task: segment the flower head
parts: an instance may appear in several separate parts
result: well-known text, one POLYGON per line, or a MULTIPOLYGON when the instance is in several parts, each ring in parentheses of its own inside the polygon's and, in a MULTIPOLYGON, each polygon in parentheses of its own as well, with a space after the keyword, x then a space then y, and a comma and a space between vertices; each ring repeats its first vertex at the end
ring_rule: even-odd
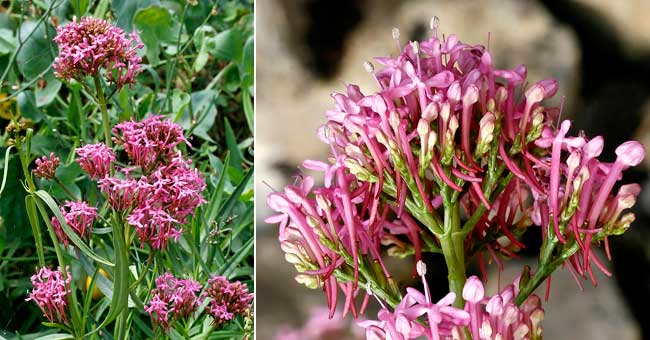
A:
POLYGON ((149 314, 153 322, 164 330, 168 331, 172 323, 176 320, 187 317, 197 310, 199 304, 198 293, 201 289, 201 285, 195 281, 188 279, 177 279, 171 274, 166 272, 155 279, 156 286, 152 291, 152 297, 149 303, 145 306, 144 310, 149 314))
POLYGON ((60 163, 60 159, 54 155, 53 151, 49 156, 49 159, 46 155, 35 161, 36 167, 33 172, 36 177, 48 179, 54 179, 56 170, 60 163))
POLYGON ((171 161, 175 154, 175 147, 182 143, 189 144, 185 138, 181 127, 170 120, 162 120, 160 116, 153 115, 138 122, 132 121, 124 122, 116 125, 113 131, 118 137, 114 138, 116 144, 122 145, 125 151, 133 164, 141 167, 144 173, 148 173, 151 169, 157 165, 164 165, 171 161))
MULTIPOLYGON (((67 224, 82 238, 88 238, 90 235, 92 226, 97 216, 97 209, 88 205, 86 202, 80 201, 72 202, 74 201, 68 201, 60 208, 63 216, 67 224)), ((51 223, 60 242, 61 242, 65 245, 69 245, 69 240, 57 218, 56 217, 52 217, 51 223)))
POLYGON ((78 155, 77 162, 90 176, 93 179, 102 178, 110 172, 111 163, 115 161, 115 153, 104 144, 102 143, 95 144, 87 144, 82 147, 76 149, 76 154, 78 155))
POLYGON ((84 17, 80 20, 75 17, 72 21, 57 29, 57 35, 54 39, 59 48, 59 54, 54 62, 54 73, 59 78, 68 80, 75 79, 79 80, 84 77, 96 75, 103 69, 109 82, 116 84, 118 89, 127 84, 133 83, 136 77, 141 71, 140 66, 141 58, 137 56, 137 50, 144 46, 139 40, 136 34, 132 34, 128 38, 123 30, 99 18, 84 17))
POLYGON ((68 302, 68 294, 70 294, 70 285, 72 278, 68 268, 66 266, 66 274, 64 280, 64 275, 60 268, 54 271, 46 267, 42 267, 36 274, 31 277, 31 282, 34 288, 29 292, 29 296, 25 301, 34 301, 39 307, 49 322, 66 324, 69 319, 66 309, 68 302))
POLYGON ((253 298, 253 294, 248 292, 247 285, 238 281, 232 282, 228 281, 224 276, 212 276, 208 281, 208 286, 204 293, 204 298, 209 298, 210 302, 206 308, 207 312, 213 317, 213 324, 220 325, 233 319, 237 315, 244 316, 250 307, 253 298))

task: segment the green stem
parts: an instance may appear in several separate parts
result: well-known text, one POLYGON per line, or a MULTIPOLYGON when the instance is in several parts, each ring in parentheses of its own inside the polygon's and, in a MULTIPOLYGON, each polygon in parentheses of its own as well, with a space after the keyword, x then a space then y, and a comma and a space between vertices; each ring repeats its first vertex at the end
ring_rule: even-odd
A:
MULTIPOLYGON (((444 234, 439 238, 442 251, 448 270, 448 279, 450 291, 455 293, 457 297, 462 296, 462 292, 466 279, 464 255, 464 237, 461 237, 459 216, 458 208, 459 210, 458 202, 452 203, 449 199, 449 188, 445 187, 442 192, 444 211, 444 234)), ((457 298, 453 304, 458 308, 463 308, 464 302, 461 298, 457 298)))
POLYGON ((81 200, 69 190, 64 184, 61 180, 56 177, 53 178, 53 179, 70 198, 76 201, 77 201, 81 200))
POLYGON ((110 128, 110 123, 107 110, 107 106, 99 75, 98 73, 93 76, 95 88, 97 93, 97 97, 102 117, 102 123, 104 134, 106 147, 112 148, 112 144, 110 128))

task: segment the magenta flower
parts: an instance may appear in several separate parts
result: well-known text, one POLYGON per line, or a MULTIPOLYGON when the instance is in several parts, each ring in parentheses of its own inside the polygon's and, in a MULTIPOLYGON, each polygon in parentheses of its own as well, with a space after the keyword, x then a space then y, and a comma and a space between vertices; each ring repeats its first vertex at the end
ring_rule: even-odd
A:
MULTIPOLYGON (((114 176, 105 175, 98 180, 99 189, 107 195, 107 201, 114 210, 125 213, 129 224, 135 227, 142 245, 148 244, 154 249, 161 250, 165 248, 169 240, 177 240, 182 233, 182 226, 186 224, 196 208, 207 201, 200 196, 207 186, 198 169, 192 168, 192 161, 185 159, 177 147, 180 143, 187 143, 180 126, 168 120, 163 120, 158 116, 152 116, 139 122, 132 121, 119 124, 114 128, 116 145, 121 145, 129 158, 129 163, 124 167, 117 167, 114 176)), ((109 154, 114 157, 113 150, 109 154)), ((90 162, 89 166, 96 164, 90 162)))
POLYGON ((382 303, 382 308, 379 313, 377 321, 369 320, 357 323, 362 327, 366 328, 366 339, 399 339, 403 340, 414 339, 424 336, 428 339, 456 339, 462 332, 458 330, 470 323, 470 316, 468 312, 454 307, 452 305, 456 297, 452 291, 436 303, 432 303, 428 285, 424 277, 427 269, 421 260, 418 264, 418 271, 424 286, 424 294, 413 288, 407 288, 407 293, 391 313, 382 303), (422 316, 426 323, 419 321, 422 316))
POLYGON ((350 322, 344 318, 338 317, 329 319, 329 310, 321 307, 313 309, 310 313, 307 321, 301 328, 297 329, 283 328, 274 336, 274 340, 324 340, 338 338, 351 339, 349 338, 360 339, 362 337, 349 337, 351 332, 350 322))
POLYGON ((40 159, 36 159, 35 163, 37 168, 33 170, 34 176, 39 178, 50 179, 54 179, 56 170, 60 163, 60 159, 54 155, 54 152, 50 153, 49 158, 46 156, 41 157, 40 159))
POLYGON ((54 39, 59 48, 59 54, 54 63, 54 72, 56 77, 67 80, 75 79, 80 81, 83 77, 96 75, 103 69, 109 82, 115 84, 118 89, 127 84, 133 83, 136 77, 141 71, 140 63, 142 59, 137 56, 137 50, 144 46, 139 40, 136 34, 131 34, 128 38, 122 29, 112 25, 102 19, 85 17, 80 20, 76 19, 57 29, 57 35, 54 39))
POLYGON ((143 308, 150 316, 154 324, 168 332, 171 325, 175 320, 188 317, 195 312, 199 305, 198 293, 201 289, 201 285, 195 281, 188 279, 177 279, 171 274, 166 272, 155 279, 156 288, 152 289, 152 297, 149 303, 143 308))
MULTIPOLYGON (((535 295, 530 295, 519 307, 515 304, 514 300, 518 292, 517 283, 509 285, 498 294, 485 297, 483 293, 483 285, 477 277, 473 276, 467 280, 463 294, 467 291, 469 299, 466 299, 465 309, 469 314, 471 318, 469 330, 473 339, 499 339, 510 340, 527 339, 534 340, 541 339, 542 329, 540 324, 544 317, 544 311, 541 307, 541 299, 535 295)), ((464 332, 458 332, 456 339, 462 340, 466 338, 464 332)))
POLYGON ((87 144, 82 147, 76 149, 76 153, 78 156, 77 163, 90 175, 91 179, 100 179, 109 174, 112 162, 115 162, 115 153, 104 144, 102 143, 95 144, 87 144))
POLYGON ((210 302, 206 308, 207 312, 213 317, 213 324, 217 326, 225 323, 235 318, 236 315, 244 316, 249 309, 254 295, 248 292, 247 285, 238 281, 232 282, 228 281, 224 276, 212 276, 208 281, 208 286, 203 295, 204 298, 209 298, 210 302))
POLYGON ((190 144, 185 138, 181 127, 170 120, 162 120, 160 116, 153 115, 139 122, 133 121, 124 122, 116 125, 112 132, 118 136, 113 139, 117 145, 122 145, 133 164, 141 167, 143 172, 147 175, 156 165, 163 165, 169 162, 174 158, 176 146, 182 143, 190 144))
MULTIPOLYGON (((80 201, 75 202, 67 201, 60 209, 66 222, 75 232, 81 239, 88 238, 90 235, 94 221, 97 217, 97 209, 88 205, 86 202, 80 201)), ((51 223, 60 242, 67 246, 69 244, 69 240, 57 218, 56 217, 52 217, 51 223)))
POLYGON ((49 322, 67 324, 69 320, 66 308, 68 304, 68 294, 71 294, 70 285, 72 278, 68 268, 66 266, 66 272, 65 279, 60 267, 54 271, 46 267, 42 267, 36 274, 31 277, 33 287, 26 301, 34 301, 39 307, 49 322))

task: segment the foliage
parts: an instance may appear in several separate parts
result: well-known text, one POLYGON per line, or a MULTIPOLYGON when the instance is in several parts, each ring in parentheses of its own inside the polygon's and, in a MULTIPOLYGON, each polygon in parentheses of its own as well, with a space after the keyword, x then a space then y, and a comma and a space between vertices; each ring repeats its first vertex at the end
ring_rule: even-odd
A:
POLYGON ((13 307, 0 310, 0 337, 20 339, 64 339, 66 334, 87 338, 151 338, 155 336, 183 339, 241 338, 252 334, 250 316, 215 328, 207 314, 199 311, 186 320, 177 322, 167 335, 154 327, 142 306, 149 301, 155 278, 167 271, 178 277, 193 279, 204 285, 213 274, 245 282, 253 292, 253 135, 253 1, 50 0, 30 2, 15 0, 2 3, 0 10, 0 126, 3 132, 0 145, 0 304, 13 307), (203 176, 207 186, 202 197, 209 202, 197 208, 177 242, 171 242, 165 251, 154 251, 148 246, 140 247, 139 241, 127 242, 121 256, 113 221, 96 222, 89 240, 72 239, 73 247, 62 247, 51 234, 50 218, 61 217, 59 206, 72 197, 82 197, 107 218, 111 213, 104 203, 105 196, 75 161, 75 149, 84 145, 104 141, 104 127, 132 119, 138 121, 150 114, 161 115, 180 125, 190 144, 179 146, 203 176), (57 55, 56 28, 72 21, 74 16, 103 18, 128 32, 137 31, 142 42, 142 71, 133 85, 119 88, 101 79, 99 88, 103 90, 108 121, 102 118, 102 107, 92 79, 62 81, 55 77, 52 65, 57 55), (77 329, 46 323, 36 304, 24 300, 32 286, 29 279, 37 267, 57 268, 63 262, 69 266, 73 277, 71 297, 80 307, 77 329), (55 180, 32 178, 34 160, 52 152, 61 159, 55 180))

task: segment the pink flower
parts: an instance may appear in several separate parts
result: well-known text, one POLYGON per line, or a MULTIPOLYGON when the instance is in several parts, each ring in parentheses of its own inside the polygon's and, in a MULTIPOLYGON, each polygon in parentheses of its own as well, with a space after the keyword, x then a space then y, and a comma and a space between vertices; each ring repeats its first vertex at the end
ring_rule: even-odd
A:
POLYGON ((87 144, 82 147, 76 149, 76 154, 78 155, 77 162, 90 176, 93 179, 102 178, 110 172, 111 165, 115 160, 115 153, 104 144, 102 143, 95 144, 87 144))
POLYGON ((186 318, 196 311, 200 303, 198 293, 201 289, 201 285, 195 281, 188 279, 177 279, 171 274, 166 272, 155 279, 156 288, 152 289, 152 297, 149 303, 143 308, 150 316, 154 324, 160 327, 167 333, 171 325, 174 321, 182 318, 186 318))
POLYGON ((51 152, 49 158, 45 156, 39 159, 36 159, 35 164, 36 162, 36 169, 33 170, 33 172, 36 177, 48 179, 54 179, 56 170, 60 163, 60 159, 53 154, 55 153, 51 152))
POLYGON ((113 133, 117 135, 114 139, 116 144, 122 145, 133 164, 141 167, 143 172, 147 175, 156 165, 163 165, 171 161, 175 154, 175 147, 182 143, 190 144, 185 138, 181 127, 170 120, 162 120, 160 116, 153 115, 138 122, 132 120, 118 124, 113 129, 113 133))
POLYGON ((235 318, 236 315, 244 316, 249 309, 253 298, 253 294, 248 292, 247 285, 238 281, 232 282, 228 281, 224 276, 212 276, 208 281, 208 286, 204 293, 204 298, 209 298, 210 302, 206 308, 207 312, 213 317, 213 324, 217 326, 225 323, 235 318))
MULTIPOLYGON (((97 209, 88 205, 86 202, 80 201, 75 202, 67 201, 60 209, 66 222, 77 234, 81 238, 88 238, 90 235, 93 223, 97 216, 97 209)), ((67 246, 69 244, 69 240, 57 218, 56 217, 52 217, 51 223, 60 242, 67 246)))
POLYGON ((170 239, 176 241, 183 232, 175 227, 179 223, 165 211, 161 209, 153 208, 145 203, 132 211, 127 218, 127 222, 135 228, 142 245, 146 243, 150 244, 152 248, 160 250, 165 248, 170 239))
POLYGON ((282 328, 274 337, 274 340, 325 340, 337 338, 352 339, 362 339, 362 337, 350 337, 352 332, 350 322, 344 318, 338 317, 330 319, 328 309, 322 308, 314 308, 310 313, 307 321, 301 328, 297 329, 282 328))
POLYGON ((34 301, 39 307, 49 322, 67 324, 69 320, 66 309, 68 302, 68 294, 71 294, 70 285, 72 278, 69 270, 66 266, 66 274, 65 278, 60 266, 55 272, 46 267, 42 267, 36 274, 31 277, 33 288, 26 301, 34 301))
MULTIPOLYGON (((119 124, 114 128, 116 145, 121 145, 129 158, 129 163, 124 167, 117 167, 113 177, 107 172, 110 168, 108 160, 115 160, 112 149, 101 153, 105 157, 100 157, 98 152, 84 152, 89 156, 79 163, 90 167, 102 162, 93 160, 91 155, 104 161, 106 171, 98 181, 99 189, 107 195, 107 200, 113 209, 126 214, 128 223, 135 227, 142 245, 148 244, 155 250, 164 250, 170 239, 176 241, 182 233, 182 226, 188 223, 188 219, 194 212, 196 208, 207 201, 200 195, 207 187, 198 169, 192 168, 192 161, 184 158, 177 146, 181 143, 187 143, 180 126, 168 120, 163 120, 158 116, 152 116, 139 122, 131 121, 119 124)), ((95 172, 101 172, 94 168, 91 168, 95 172)))
POLYGON ((128 39, 123 30, 110 24, 103 19, 84 17, 79 22, 77 18, 57 29, 57 35, 54 39, 59 48, 59 54, 54 63, 54 73, 59 78, 67 80, 75 79, 80 80, 84 77, 95 75, 103 69, 109 82, 115 84, 118 89, 127 84, 133 83, 136 77, 141 71, 140 63, 142 59, 137 56, 137 50, 144 46, 139 40, 136 34, 131 34, 128 39))
POLYGON ((413 288, 407 288, 407 293, 391 313, 383 304, 376 321, 371 320, 359 322, 360 326, 366 328, 366 338, 371 339, 389 339, 402 340, 415 339, 425 335, 427 339, 451 339, 457 335, 458 329, 467 325, 470 320, 470 314, 465 311, 452 306, 456 297, 452 291, 436 303, 432 303, 428 285, 425 279, 426 268, 421 260, 417 265, 419 274, 424 285, 425 295, 413 288), (421 316, 427 323, 422 323, 421 316))

